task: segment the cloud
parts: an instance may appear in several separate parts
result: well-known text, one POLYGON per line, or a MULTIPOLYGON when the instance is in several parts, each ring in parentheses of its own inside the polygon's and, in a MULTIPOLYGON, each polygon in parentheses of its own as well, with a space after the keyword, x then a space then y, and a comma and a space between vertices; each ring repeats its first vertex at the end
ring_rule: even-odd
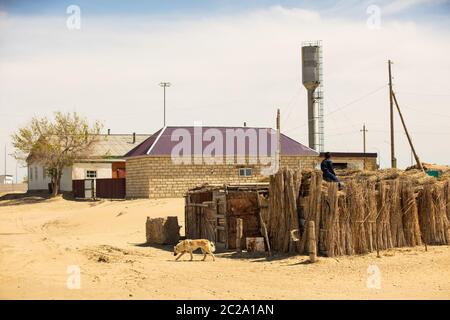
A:
MULTIPOLYGON (((191 125, 198 119, 205 125, 242 125, 245 120, 250 126, 273 126, 276 108, 282 108, 282 131, 301 142, 307 143, 306 92, 301 83, 300 45, 302 41, 321 39, 324 45, 325 125, 327 149, 341 151, 362 151, 362 142, 359 130, 365 121, 368 129, 368 150, 381 153, 382 164, 387 165, 389 152, 389 124, 387 90, 382 90, 336 112, 329 113, 387 84, 387 59, 394 60, 395 89, 418 152, 424 161, 448 163, 448 151, 438 150, 429 141, 433 138, 441 140, 449 139, 448 118, 432 116, 430 112, 446 115, 448 97, 426 95, 430 93, 450 93, 447 76, 450 65, 449 31, 431 24, 421 25, 410 22, 382 20, 381 29, 376 31, 367 28, 365 11, 356 19, 325 18, 316 11, 276 6, 239 14, 208 16, 148 16, 131 17, 82 15, 82 30, 67 31, 64 11, 60 17, 26 17, 8 16, 0 35, 0 115, 9 119, 0 130, 2 142, 6 142, 8 135, 32 116, 48 114, 55 110, 76 110, 92 119, 102 119, 113 132, 153 132, 162 125, 162 90, 157 84, 164 80, 174 84, 167 90, 167 112, 169 125, 191 125)), ((397 118, 397 149, 400 166, 410 165, 410 152, 397 118)))
POLYGON ((383 13, 386 14, 396 14, 412 8, 417 6, 426 5, 436 5, 441 4, 447 2, 446 0, 395 0, 383 6, 383 13))

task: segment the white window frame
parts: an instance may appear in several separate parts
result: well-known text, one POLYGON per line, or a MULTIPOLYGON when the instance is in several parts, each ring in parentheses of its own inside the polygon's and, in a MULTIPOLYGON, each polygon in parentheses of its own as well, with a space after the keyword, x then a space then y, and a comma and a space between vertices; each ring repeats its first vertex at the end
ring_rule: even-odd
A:
POLYGON ((239 177, 249 177, 253 176, 253 168, 239 168, 239 173, 238 171, 239 177))
POLYGON ((97 170, 86 170, 85 177, 87 179, 96 179, 97 177, 97 170), (90 176, 91 173, 95 173, 95 176, 90 176))

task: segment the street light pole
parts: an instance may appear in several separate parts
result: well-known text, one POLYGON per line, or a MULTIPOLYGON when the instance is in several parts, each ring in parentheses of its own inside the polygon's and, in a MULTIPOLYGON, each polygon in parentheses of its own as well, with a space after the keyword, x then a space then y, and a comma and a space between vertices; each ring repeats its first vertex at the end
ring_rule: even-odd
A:
POLYGON ((164 128, 166 125, 166 87, 170 87, 171 85, 171 83, 169 82, 162 82, 159 84, 162 88, 163 86, 164 98, 164 128))

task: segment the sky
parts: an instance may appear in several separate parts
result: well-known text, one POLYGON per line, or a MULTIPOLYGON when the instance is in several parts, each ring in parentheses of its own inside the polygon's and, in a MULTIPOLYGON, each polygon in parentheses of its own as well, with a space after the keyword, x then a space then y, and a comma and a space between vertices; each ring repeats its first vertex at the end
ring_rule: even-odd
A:
MULTIPOLYGON (((245 122, 250 126, 274 127, 277 107, 281 110, 281 132, 307 145, 307 106, 306 91, 301 82, 301 41, 321 40, 323 45, 325 128, 325 149, 331 151, 362 152, 362 127, 365 122, 367 129, 367 152, 378 152, 381 168, 390 166, 389 108, 387 60, 393 60, 394 89, 417 151, 422 161, 449 165, 450 115, 448 108, 450 97, 450 2, 445 0, 343 1, 273 1, 269 0, 219 1, 98 1, 8 1, 0 0, 0 155, 7 146, 7 173, 15 175, 16 162, 10 155, 13 151, 10 137, 18 128, 27 124, 33 116, 51 116, 54 111, 75 111, 92 121, 99 120, 114 133, 154 133, 163 124, 163 92, 158 83, 169 80, 172 85, 167 91, 167 117, 169 125, 190 125, 201 121, 203 125, 240 126, 245 122), (79 8, 79 20, 72 7, 79 8)), ((411 152, 399 118, 395 115, 396 154, 399 167, 411 166, 411 152)), ((17 166, 19 182, 26 173, 20 162, 17 166)), ((3 155, 0 160, 0 174, 4 171, 3 155)))

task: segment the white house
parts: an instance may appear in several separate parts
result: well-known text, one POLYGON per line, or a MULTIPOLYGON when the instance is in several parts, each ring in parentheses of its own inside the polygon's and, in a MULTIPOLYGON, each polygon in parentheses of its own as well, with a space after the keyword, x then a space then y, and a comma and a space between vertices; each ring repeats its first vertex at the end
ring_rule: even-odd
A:
POLYGON ((14 183, 13 178, 13 176, 11 175, 0 175, 0 184, 12 184, 14 183))
MULTIPOLYGON (((61 180, 60 190, 68 192, 72 191, 72 184, 73 180, 77 180, 103 178, 124 178, 126 173, 125 161, 123 157, 126 153, 135 147, 149 137, 149 135, 125 134, 101 134, 98 142, 96 142, 89 157, 75 163, 70 167, 64 168, 61 180)), ((43 166, 38 163, 28 163, 28 190, 34 191, 43 190, 48 190, 51 180, 43 166)))

